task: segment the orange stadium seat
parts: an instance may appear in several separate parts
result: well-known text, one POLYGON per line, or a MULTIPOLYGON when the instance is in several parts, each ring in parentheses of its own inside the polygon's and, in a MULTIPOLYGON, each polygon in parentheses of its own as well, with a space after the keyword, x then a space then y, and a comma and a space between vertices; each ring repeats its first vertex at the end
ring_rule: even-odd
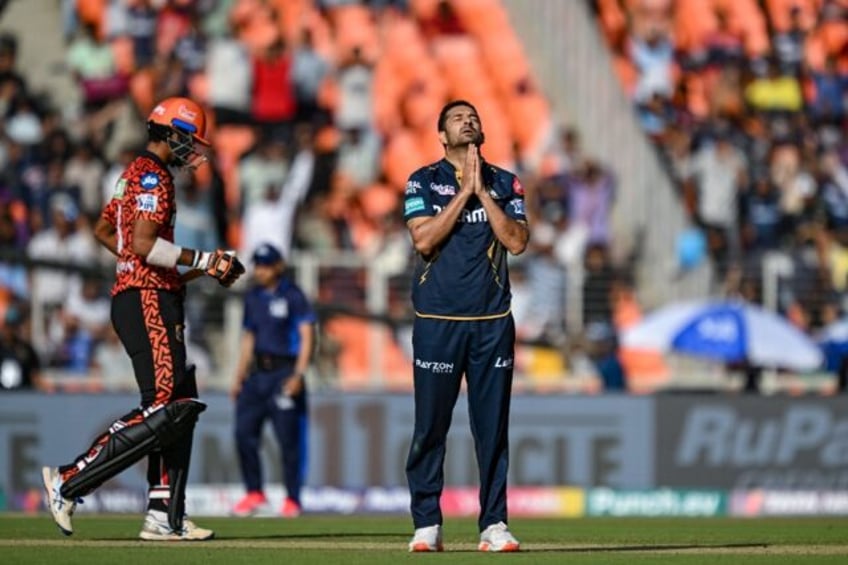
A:
POLYGON ((819 71, 824 68, 827 57, 827 50, 820 36, 814 34, 807 37, 804 46, 804 60, 807 66, 812 70, 819 71))
MULTIPOLYGON (((307 29, 311 32, 313 45, 316 52, 331 62, 336 62, 336 52, 329 24, 316 9, 311 7, 301 14, 301 20, 299 29, 307 29)), ((298 36, 293 43, 296 44, 300 39, 298 36)))
POLYGON ((529 94, 527 95, 513 95, 505 100, 504 107, 507 112, 512 133, 522 152, 531 151, 539 146, 545 133, 549 126, 549 111, 547 102, 544 97, 539 94, 529 94))
MULTIPOLYGON (((444 155, 444 148, 441 143, 436 134, 437 117, 435 117, 432 122, 421 127, 413 132, 414 138, 417 142, 418 152, 422 161, 422 165, 435 162, 441 159, 444 155)), ((398 187, 403 189, 403 186, 398 187)))
POLYGON ((690 52, 694 52, 704 48, 706 36, 716 29, 717 23, 711 0, 679 0, 675 3, 674 22, 674 37, 678 48, 690 52))
POLYGON ((104 34, 105 16, 108 0, 76 0, 76 13, 80 21, 87 24, 94 24, 98 38, 103 38, 104 34))
POLYGON ((324 79, 319 88, 317 99, 319 105, 323 108, 333 110, 338 106, 340 94, 338 87, 338 85, 332 76, 328 75, 324 79))
POLYGON ((379 324, 371 323, 363 319, 350 316, 337 316, 327 321, 324 327, 328 336, 340 345, 338 361, 339 383, 342 390, 359 390, 371 388, 378 384, 382 388, 401 391, 409 390, 412 385, 412 365, 386 328, 379 324), (371 374, 371 346, 374 342, 381 353, 379 370, 383 373, 383 380, 377 380, 379 376, 371 374))
POLYGON ((277 22, 279 31, 282 37, 290 44, 295 43, 298 39, 311 4, 309 0, 272 0, 271 4, 277 12, 277 22))
POLYGON ((804 29, 812 29, 815 25, 817 17, 816 3, 812 0, 764 0, 764 4, 766 8, 767 14, 775 31, 778 32, 786 31, 790 27, 791 19, 791 9, 796 6, 800 9, 801 24, 804 29))
POLYGON ((209 82, 208 75, 204 73, 196 73, 189 78, 187 87, 189 93, 189 97, 201 104, 206 105, 208 101, 209 89, 209 82))
POLYGON ((521 44, 514 35, 507 35, 503 37, 490 37, 481 41, 481 47, 484 59, 493 81, 501 96, 510 95, 518 82, 527 78, 532 75, 529 63, 524 54, 521 44))
POLYGON ((844 50, 848 44, 848 21, 825 21, 814 31, 814 36, 821 40, 824 50, 829 55, 838 56, 844 50))
POLYGON ((507 118, 500 104, 492 97, 482 97, 478 99, 470 98, 478 111, 486 137, 486 141, 482 148, 485 158, 491 163, 502 166, 510 166, 514 157, 513 152, 512 137, 507 118))
POLYGON ((373 82, 374 112, 374 124, 376 129, 384 135, 402 126, 402 120, 399 109, 402 92, 402 86, 400 78, 394 71, 394 66, 389 58, 385 57, 378 61, 374 69, 373 82))
POLYGON ((421 89, 411 93, 405 96, 402 102, 402 110, 405 124, 413 129, 424 128, 431 128, 431 132, 435 132, 435 127, 442 104, 442 99, 433 93, 425 91, 423 84, 421 89))
POLYGON ((420 153, 415 136, 412 132, 406 129, 402 129, 395 132, 386 140, 382 157, 382 168, 388 182, 393 187, 404 187, 410 173, 426 164, 426 160, 420 153))
POLYGON ((627 97, 631 98, 635 92, 636 86, 638 82, 639 73, 632 61, 627 56, 621 55, 614 55, 613 60, 613 69, 627 97))
POLYGON ((269 7, 265 4, 254 0, 239 0, 231 10, 231 18, 240 23, 238 37, 252 52, 260 52, 264 50, 280 37, 280 32, 269 7))
POLYGON ((375 60, 380 56, 379 40, 372 12, 366 6, 354 4, 346 4, 329 9, 328 13, 334 36, 334 42, 337 56, 342 59, 356 47, 360 48, 367 59, 375 60))
POLYGON ((765 18, 756 0, 713 0, 714 11, 723 10, 727 13, 730 27, 739 30, 743 33, 746 52, 751 57, 767 55, 771 47, 765 18))
POLYGON ((436 13, 440 0, 410 0, 410 11, 418 18, 424 20, 433 17, 436 13))
POLYGON ((225 197, 228 207, 235 210, 240 202, 240 190, 238 180, 238 162, 242 155, 250 149, 256 142, 255 131, 250 126, 230 125, 221 125, 214 130, 212 137, 212 141, 216 154, 219 167, 224 180, 225 188, 225 197))
POLYGON ((627 15, 621 6, 619 0, 599 0, 598 3, 601 27, 609 44, 616 44, 619 38, 627 32, 627 15))
MULTIPOLYGON (((621 347, 619 353, 619 359, 627 376, 628 391, 639 394, 653 392, 670 382, 671 375, 661 352, 621 347)), ((631 291, 621 291, 617 292, 613 304, 613 319, 616 330, 619 335, 628 328, 640 321, 642 317, 642 310, 631 291)))
POLYGON ((401 81, 407 84, 415 77, 422 76, 423 72, 421 65, 432 65, 432 60, 426 44, 417 27, 409 18, 396 18, 388 23, 383 36, 383 59, 391 62, 395 73, 401 81))
POLYGON ((512 34, 512 29, 506 11, 497 0, 452 0, 452 4, 463 25, 469 33, 481 39, 484 35, 505 36, 512 34))

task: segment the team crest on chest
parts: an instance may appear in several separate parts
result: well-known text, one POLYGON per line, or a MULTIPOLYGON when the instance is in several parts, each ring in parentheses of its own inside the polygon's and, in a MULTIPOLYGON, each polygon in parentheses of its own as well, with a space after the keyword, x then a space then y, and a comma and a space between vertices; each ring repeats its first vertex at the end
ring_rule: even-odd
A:
POLYGON ((288 316, 288 303, 286 299, 280 298, 272 300, 269 304, 269 311, 272 317, 277 318, 284 318, 288 316))

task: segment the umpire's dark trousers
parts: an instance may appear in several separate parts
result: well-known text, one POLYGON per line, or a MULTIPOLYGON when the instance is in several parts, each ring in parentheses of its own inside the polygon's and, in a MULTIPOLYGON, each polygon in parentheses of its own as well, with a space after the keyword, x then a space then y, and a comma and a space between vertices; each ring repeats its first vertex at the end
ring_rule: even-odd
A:
POLYGON ((508 425, 513 369, 515 330, 512 315, 491 320, 458 321, 416 317, 413 329, 415 416, 414 432, 406 466, 406 471, 411 497, 411 511, 415 529, 443 523, 443 518, 439 502, 444 484, 443 467, 446 449, 446 439, 461 384, 462 374, 466 375, 471 432, 474 438, 480 481, 480 512, 478 523, 480 531, 499 521, 507 522, 508 425))
POLYGON ((300 497, 306 458, 306 429, 307 407, 305 390, 291 399, 282 396, 282 390, 286 378, 290 376, 294 368, 294 359, 271 371, 253 371, 244 382, 236 403, 236 416, 235 437, 244 484, 247 491, 263 491, 263 483, 260 453, 263 424, 270 418, 281 451, 283 478, 288 496, 300 505, 300 497))

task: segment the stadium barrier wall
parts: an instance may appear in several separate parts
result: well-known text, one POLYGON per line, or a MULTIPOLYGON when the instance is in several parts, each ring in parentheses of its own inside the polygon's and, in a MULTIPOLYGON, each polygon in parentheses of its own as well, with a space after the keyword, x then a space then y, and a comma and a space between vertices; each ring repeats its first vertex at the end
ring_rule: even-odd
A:
MULTIPOLYGON (((514 515, 596 516, 661 515, 787 515, 848 514, 848 478, 845 401, 834 398, 687 396, 518 396, 514 398, 512 417, 510 507, 514 515)), ((409 505, 403 469, 412 425, 412 402, 409 395, 357 395, 323 394, 311 398, 307 490, 303 493, 306 511, 342 513, 375 512, 405 512, 409 505)), ((0 395, 0 509, 37 512, 41 507, 40 466, 70 461, 104 427, 138 400, 135 395, 42 395, 23 393, 0 395)), ((224 515, 242 493, 233 438, 232 402, 222 394, 204 398, 210 405, 198 423, 190 481, 189 509, 195 515, 224 515)), ((477 511, 477 475, 464 397, 456 408, 446 464, 445 514, 453 516, 472 515, 477 511)), ((141 463, 105 485, 80 508, 84 512, 130 512, 140 510, 144 504, 145 468, 141 463)), ((272 502, 283 497, 276 446, 268 431, 262 454, 272 502)))

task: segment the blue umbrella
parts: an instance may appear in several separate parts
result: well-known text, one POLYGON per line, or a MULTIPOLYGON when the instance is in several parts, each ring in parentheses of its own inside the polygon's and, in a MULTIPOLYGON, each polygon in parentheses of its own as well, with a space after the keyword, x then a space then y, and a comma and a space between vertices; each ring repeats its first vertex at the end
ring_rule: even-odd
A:
POLYGON ((848 353, 848 318, 843 318, 826 326, 816 335, 816 339, 824 354, 825 358, 825 368, 829 371, 835 372, 839 370, 843 359, 848 353))
POLYGON ((674 352, 731 363, 745 362, 753 366, 806 370, 816 369, 822 364, 823 356, 815 342, 781 316, 757 306, 740 301, 706 300, 671 304, 653 312, 623 334, 622 344, 629 347, 674 352))

